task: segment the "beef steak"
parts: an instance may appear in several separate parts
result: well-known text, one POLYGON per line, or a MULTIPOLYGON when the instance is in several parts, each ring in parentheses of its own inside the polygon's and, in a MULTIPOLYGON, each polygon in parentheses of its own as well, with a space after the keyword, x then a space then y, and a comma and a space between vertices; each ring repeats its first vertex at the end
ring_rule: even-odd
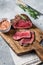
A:
POLYGON ((30 21, 20 20, 15 24, 14 22, 13 27, 18 29, 23 28, 31 28, 32 27, 32 23, 30 21))
POLYGON ((34 32, 31 32, 32 35, 31 38, 25 38, 24 40, 24 38, 19 41, 20 45, 27 46, 28 44, 32 44, 35 38, 35 36, 34 32))
POLYGON ((15 40, 19 40, 23 38, 31 38, 31 31, 29 30, 21 30, 23 31, 19 31, 14 34, 13 39, 15 40))
POLYGON ((15 17, 15 18, 10 21, 14 23, 12 25, 14 29, 19 29, 23 28, 21 29, 25 28, 23 29, 30 28, 32 27, 32 23, 30 19, 28 19, 30 18, 26 16, 28 15, 23 15, 22 13, 22 15, 27 17, 27 19, 25 20, 20 17, 20 15, 16 16, 15 17))

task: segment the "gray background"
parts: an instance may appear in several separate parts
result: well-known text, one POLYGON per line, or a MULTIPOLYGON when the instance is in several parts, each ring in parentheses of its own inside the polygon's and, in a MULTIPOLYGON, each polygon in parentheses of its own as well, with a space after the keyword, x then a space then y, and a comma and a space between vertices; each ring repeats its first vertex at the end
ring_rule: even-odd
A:
POLYGON ((0 36, 0 65, 15 65, 12 58, 9 47, 0 36))

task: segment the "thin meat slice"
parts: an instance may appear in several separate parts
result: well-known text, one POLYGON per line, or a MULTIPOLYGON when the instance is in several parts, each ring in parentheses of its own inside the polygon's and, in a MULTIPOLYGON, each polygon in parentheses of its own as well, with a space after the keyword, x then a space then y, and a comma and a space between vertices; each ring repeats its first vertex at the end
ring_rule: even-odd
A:
POLYGON ((14 40, 18 40, 24 38, 31 38, 31 31, 27 30, 29 31, 23 30, 25 31, 19 31, 14 34, 13 38, 14 40))
POLYGON ((13 27, 18 29, 25 28, 31 28, 32 26, 32 22, 29 20, 25 20, 27 21, 20 19, 22 20, 18 20, 20 21, 14 23, 13 26, 13 27))
POLYGON ((34 32, 31 32, 32 36, 33 37, 29 38, 22 39, 19 41, 20 45, 27 46, 28 44, 32 44, 35 38, 35 36, 34 32))

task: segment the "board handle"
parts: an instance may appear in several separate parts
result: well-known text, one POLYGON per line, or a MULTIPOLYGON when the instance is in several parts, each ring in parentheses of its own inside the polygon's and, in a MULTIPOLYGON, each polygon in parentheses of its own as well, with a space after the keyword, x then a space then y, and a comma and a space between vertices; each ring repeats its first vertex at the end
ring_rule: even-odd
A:
POLYGON ((43 47, 39 44, 40 43, 36 41, 36 42, 33 43, 33 47, 35 51, 41 60, 42 62, 43 60, 43 47))

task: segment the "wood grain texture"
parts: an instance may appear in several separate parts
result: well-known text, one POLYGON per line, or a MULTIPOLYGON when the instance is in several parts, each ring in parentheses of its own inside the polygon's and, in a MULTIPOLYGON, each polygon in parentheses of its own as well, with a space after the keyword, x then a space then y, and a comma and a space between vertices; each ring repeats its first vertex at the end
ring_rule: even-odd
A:
POLYGON ((20 46, 18 41, 13 40, 13 38, 12 38, 15 32, 15 31, 16 30, 12 29, 7 33, 5 34, 0 32, 0 34, 2 37, 13 50, 14 51, 15 51, 17 55, 22 55, 33 50, 35 50, 40 59, 43 61, 43 49, 39 43, 43 38, 43 34, 38 28, 34 27, 30 29, 28 29, 35 32, 35 40, 32 45, 28 45, 27 47, 20 46))
POLYGON ((35 51, 41 60, 42 62, 43 60, 43 47, 41 46, 40 45, 38 41, 36 41, 33 43, 33 47, 35 51))

